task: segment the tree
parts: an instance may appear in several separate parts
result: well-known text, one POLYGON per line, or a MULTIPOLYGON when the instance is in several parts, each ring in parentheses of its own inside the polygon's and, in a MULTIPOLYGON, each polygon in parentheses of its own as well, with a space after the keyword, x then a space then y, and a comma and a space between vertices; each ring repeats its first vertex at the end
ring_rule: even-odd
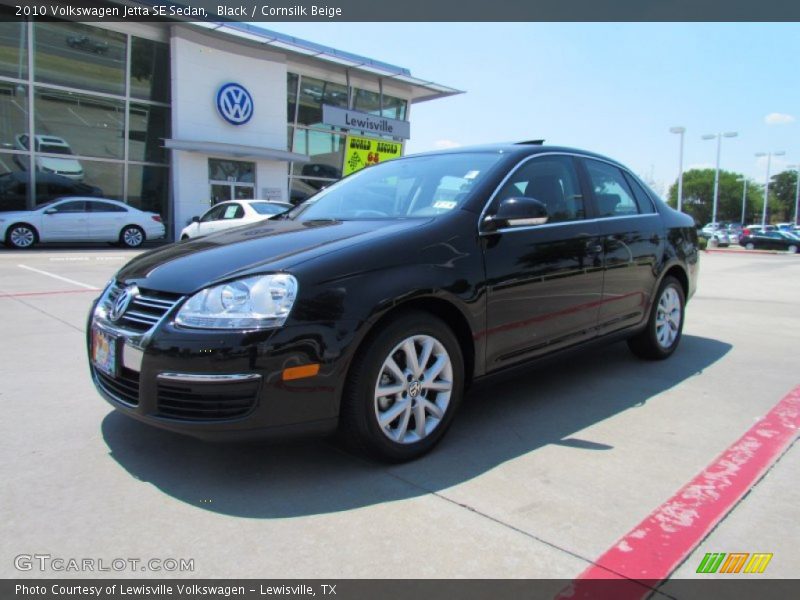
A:
POLYGON ((784 171, 771 177, 769 189, 770 193, 769 210, 773 220, 777 222, 784 222, 791 221, 794 217, 795 204, 796 200, 797 171, 784 171))
MULTIPOLYGON (((690 169, 683 174, 683 201, 682 210, 693 217, 698 224, 702 226, 711 221, 713 211, 714 169, 690 169)), ((740 174, 721 170, 719 176, 719 190, 717 212, 717 221, 725 221, 740 222, 742 213, 743 182, 736 181, 744 176, 740 174)), ((747 191, 745 221, 750 223, 759 214, 758 209, 763 198, 763 190, 755 183, 749 181, 747 191)), ((677 181, 670 187, 668 204, 674 208, 677 204, 677 181)))

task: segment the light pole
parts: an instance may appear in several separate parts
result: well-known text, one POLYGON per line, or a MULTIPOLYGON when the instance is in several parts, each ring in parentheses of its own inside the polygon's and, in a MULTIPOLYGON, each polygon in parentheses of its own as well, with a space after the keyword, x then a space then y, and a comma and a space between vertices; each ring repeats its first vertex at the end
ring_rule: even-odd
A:
POLYGON ((748 181, 744 176, 743 178, 737 178, 737 182, 743 182, 742 208, 741 223, 742 228, 746 225, 745 217, 746 207, 746 201, 748 181))
POLYGON ((762 231, 766 224, 768 198, 770 175, 771 158, 774 156, 781 156, 785 155, 785 151, 777 151, 768 153, 760 152, 755 154, 756 157, 767 157, 766 178, 764 194, 764 198, 762 218, 762 231))
POLYGON ((679 134, 680 138, 679 155, 679 172, 677 196, 677 210, 682 212, 682 190, 683 168, 683 155, 685 127, 679 126, 671 127, 669 131, 674 134, 679 134))
POLYGON ((798 221, 798 209, 800 206, 800 165, 788 165, 788 169, 794 169, 796 176, 796 190, 795 207, 793 224, 796 228, 800 224, 798 221))
POLYGON ((715 171, 714 188, 713 198, 712 219, 712 224, 716 224, 717 220, 718 195, 719 187, 720 156, 721 152, 721 141, 722 137, 732 138, 738 136, 737 132, 722 132, 715 134, 707 134, 702 136, 703 140, 717 139, 716 167, 715 171))

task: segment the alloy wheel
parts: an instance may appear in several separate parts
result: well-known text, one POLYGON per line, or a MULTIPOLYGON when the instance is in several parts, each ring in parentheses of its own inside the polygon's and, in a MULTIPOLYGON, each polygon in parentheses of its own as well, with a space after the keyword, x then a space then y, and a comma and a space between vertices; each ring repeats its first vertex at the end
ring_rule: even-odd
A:
POLYGON ((443 419, 449 405, 453 386, 453 365, 447 350, 440 341, 430 335, 413 335, 398 343, 385 359, 379 372, 374 392, 374 409, 379 429, 391 441, 402 444, 412 444, 425 438, 435 430, 443 419))
POLYGON ((126 246, 131 247, 137 247, 143 243, 144 239, 143 234, 141 230, 135 227, 131 227, 125 229, 122 236, 123 242, 126 246))
POLYGON ((679 333, 682 315, 681 301, 678 293, 674 287, 669 286, 664 289, 658 303, 655 323, 656 331, 656 338, 660 346, 665 349, 670 348, 674 343, 679 333))
POLYGON ((14 247, 22 249, 27 248, 33 245, 35 241, 35 234, 29 227, 23 226, 19 226, 12 229, 9 235, 10 242, 14 247))

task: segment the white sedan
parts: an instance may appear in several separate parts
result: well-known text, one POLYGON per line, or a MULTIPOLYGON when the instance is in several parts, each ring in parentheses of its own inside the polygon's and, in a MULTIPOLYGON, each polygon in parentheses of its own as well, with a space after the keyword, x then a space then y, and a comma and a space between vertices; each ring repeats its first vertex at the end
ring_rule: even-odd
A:
POLYGON ((181 240, 196 238, 227 229, 271 218, 292 208, 292 204, 286 202, 259 200, 238 200, 222 202, 215 205, 200 217, 194 217, 191 223, 183 229, 180 236, 181 240))
POLYGON ((140 210, 118 201, 103 198, 83 197, 67 197, 30 211, 0 212, 0 238, 10 247, 21 249, 29 248, 38 242, 116 242, 131 248, 139 247, 147 239, 165 238, 165 227, 159 214, 140 210))

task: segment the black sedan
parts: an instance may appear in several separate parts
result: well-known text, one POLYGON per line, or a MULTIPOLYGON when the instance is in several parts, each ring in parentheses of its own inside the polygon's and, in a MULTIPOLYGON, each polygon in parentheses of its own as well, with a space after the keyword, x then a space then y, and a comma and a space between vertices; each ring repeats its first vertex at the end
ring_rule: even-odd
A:
POLYGON ((792 253, 797 253, 800 248, 800 237, 793 233, 781 231, 766 231, 762 230, 748 229, 739 240, 740 245, 748 249, 782 250, 792 253))
POLYGON ((614 160, 579 150, 525 143, 462 149, 397 159, 365 169, 327 188, 276 220, 266 221, 144 253, 120 269, 91 309, 87 343, 93 380, 102 396, 121 412, 152 425, 208 439, 245 438, 340 431, 344 439, 374 456, 393 461, 413 459, 431 449, 444 435, 470 382, 499 370, 582 347, 591 342, 626 339, 636 356, 661 360, 673 354, 681 338, 685 306, 694 291, 698 270, 697 236, 692 218, 670 209, 632 173, 614 160))

